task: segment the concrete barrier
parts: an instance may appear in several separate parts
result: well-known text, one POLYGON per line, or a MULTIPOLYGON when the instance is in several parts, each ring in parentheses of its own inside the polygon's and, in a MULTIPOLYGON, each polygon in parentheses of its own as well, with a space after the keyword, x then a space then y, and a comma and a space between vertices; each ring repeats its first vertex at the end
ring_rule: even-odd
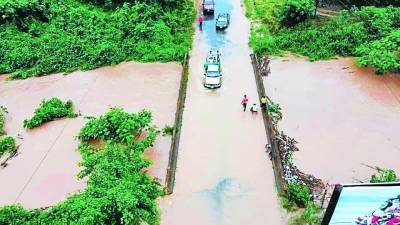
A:
MULTIPOLYGON (((282 159, 280 158, 279 149, 275 140, 275 130, 274 132, 272 121, 270 116, 266 110, 262 110, 263 119, 267 137, 268 141, 271 147, 271 153, 272 159, 271 159, 273 167, 274 173, 275 181, 279 194, 283 194, 285 191, 287 186, 284 177, 284 172, 283 168, 282 159)), ((264 84, 261 75, 261 71, 259 70, 258 59, 255 53, 250 55, 254 72, 257 88, 258 93, 260 97, 263 96, 267 96, 265 92, 264 84)))
POLYGON ((167 173, 165 183, 167 190, 167 194, 172 194, 173 192, 175 180, 175 176, 177 165, 178 154, 181 129, 184 108, 186 95, 187 86, 188 78, 188 68, 189 56, 188 54, 184 57, 183 64, 182 62, 183 67, 181 77, 179 93, 177 102, 177 106, 175 116, 174 128, 170 150, 169 155, 169 160, 167 169, 167 173))

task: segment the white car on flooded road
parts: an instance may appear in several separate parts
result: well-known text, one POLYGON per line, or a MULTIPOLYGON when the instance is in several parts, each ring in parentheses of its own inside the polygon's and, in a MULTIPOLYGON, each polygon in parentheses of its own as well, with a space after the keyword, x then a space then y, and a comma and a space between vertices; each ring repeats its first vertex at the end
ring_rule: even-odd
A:
POLYGON ((222 76, 220 63, 206 63, 204 66, 205 71, 204 76, 204 86, 208 88, 217 88, 221 87, 222 83, 222 76))

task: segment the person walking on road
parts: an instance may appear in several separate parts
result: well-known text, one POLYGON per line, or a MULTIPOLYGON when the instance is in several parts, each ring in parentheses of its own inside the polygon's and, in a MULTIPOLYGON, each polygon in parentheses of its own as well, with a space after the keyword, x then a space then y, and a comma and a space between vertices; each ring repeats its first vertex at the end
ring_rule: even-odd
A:
POLYGON ((241 103, 243 107, 243 110, 245 113, 247 105, 248 101, 247 95, 244 95, 243 99, 242 99, 241 103))
POLYGON ((200 30, 202 30, 202 27, 204 19, 202 15, 200 15, 198 19, 200 30))
POLYGON ((267 100, 266 96, 262 96, 260 100, 261 105, 260 103, 260 105, 262 109, 266 111, 267 109, 267 100))

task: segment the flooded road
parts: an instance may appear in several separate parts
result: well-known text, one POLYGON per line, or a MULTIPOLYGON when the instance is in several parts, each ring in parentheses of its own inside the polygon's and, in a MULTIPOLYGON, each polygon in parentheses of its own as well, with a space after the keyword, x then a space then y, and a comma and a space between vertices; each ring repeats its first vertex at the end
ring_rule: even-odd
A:
MULTIPOLYGON (((53 121, 32 130, 25 130, 22 125, 23 120, 32 116, 35 109, 44 98, 58 97, 64 100, 72 99, 76 111, 80 111, 85 116, 98 116, 108 111, 109 107, 121 107, 130 112, 134 112, 144 109, 148 109, 152 111, 155 124, 161 129, 167 124, 173 125, 176 107, 176 100, 178 96, 182 66, 175 63, 159 63, 145 64, 130 62, 125 62, 118 65, 85 72, 75 72, 66 76, 60 74, 37 78, 6 82, 4 76, 0 76, 0 104, 7 107, 9 112, 6 116, 5 126, 6 132, 14 137, 21 133, 22 139, 16 139, 20 147, 18 156, 9 161, 9 166, 0 169, 0 205, 19 203, 28 208, 34 208, 52 205, 64 200, 67 196, 85 188, 85 181, 77 179, 76 175, 80 170, 78 163, 81 158, 77 151, 78 141, 74 138, 85 123, 83 117, 53 121)), ((164 182, 171 141, 170 135, 165 137, 160 136, 156 140, 154 147, 146 151, 146 156, 153 160, 154 164, 149 169, 149 173, 164 182)))
POLYGON ((249 96, 249 104, 258 103, 258 98, 254 76, 249 55, 250 51, 247 44, 250 25, 245 17, 239 0, 216 0, 216 8, 215 19, 218 12, 231 12, 231 24, 226 31, 215 32, 215 20, 207 18, 202 32, 197 27, 190 62, 190 71, 183 120, 174 193, 161 199, 161 208, 162 212, 161 225, 238 225, 249 224, 253 225, 264 224, 280 225, 285 223, 278 201, 274 181, 272 166, 265 152, 265 147, 267 140, 261 115, 252 115, 249 111, 243 112, 240 103, 244 93, 249 96), (220 50, 222 54, 223 83, 221 88, 216 90, 208 90, 203 87, 203 64, 210 48, 220 50))
POLYGON ((400 77, 393 75, 377 76, 369 69, 356 67, 351 59, 344 59, 316 62, 309 62, 302 58, 287 57, 271 60, 271 73, 265 80, 266 91, 272 100, 280 104, 283 110, 283 119, 280 124, 280 128, 299 142, 298 146, 301 152, 295 152, 295 164, 302 170, 331 183, 345 183, 363 181, 369 181, 371 174, 376 172, 367 166, 375 166, 394 169, 400 174, 400 165, 398 161, 400 157, 400 77))

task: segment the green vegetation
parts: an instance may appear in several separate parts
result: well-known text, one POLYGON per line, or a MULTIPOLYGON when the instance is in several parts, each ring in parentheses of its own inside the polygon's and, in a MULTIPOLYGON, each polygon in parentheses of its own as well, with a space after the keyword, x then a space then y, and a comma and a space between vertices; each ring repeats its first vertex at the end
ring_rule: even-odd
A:
POLYGON ((5 121, 4 114, 7 113, 7 108, 6 108, 2 106, 0 106, 0 136, 5 134, 4 125, 5 125, 5 121))
POLYGON ((279 9, 278 13, 278 17, 281 24, 285 26, 292 26, 302 22, 309 18, 310 18, 314 16, 316 11, 315 0, 286 0, 282 7, 279 9))
POLYGON ((39 107, 35 110, 34 115, 33 117, 29 119, 25 119, 23 122, 23 127, 31 129, 36 127, 46 122, 51 121, 57 118, 68 117, 68 118, 72 118, 77 116, 77 114, 73 112, 73 104, 70 100, 66 102, 65 103, 61 100, 55 97, 52 98, 48 100, 43 100, 39 107))
POLYGON ((378 173, 371 176, 370 182, 373 183, 380 183, 391 182, 395 182, 400 181, 394 170, 389 169, 377 168, 378 173))
POLYGON ((158 133, 151 123, 151 114, 146 111, 135 114, 126 113, 121 109, 113 108, 103 116, 91 119, 81 130, 78 137, 81 142, 79 149, 82 156, 82 170, 79 174, 79 178, 88 178, 86 190, 70 197, 65 201, 55 206, 40 210, 28 210, 16 205, 0 208, 0 224, 85 224, 89 225, 100 224, 147 224, 156 225, 159 221, 159 215, 156 200, 162 193, 159 183, 144 173, 144 169, 151 163, 143 158, 143 151, 152 145, 158 133), (100 148, 91 145, 90 141, 105 141, 105 146, 100 148), (99 131, 103 131, 102 135, 97 135, 99 131), (139 139, 134 137, 144 137, 139 139))
POLYGON ((162 132, 163 136, 172 135, 173 135, 174 129, 174 127, 169 125, 165 125, 165 126, 162 130, 162 132))
POLYGON ((291 0, 258 0, 256 5, 250 3, 251 0, 247 0, 246 3, 249 17, 253 20, 253 28, 250 39, 250 44, 254 51, 260 54, 267 54, 280 55, 287 51, 302 55, 308 56, 310 60, 314 60, 329 59, 338 56, 353 56, 358 57, 357 61, 360 66, 372 66, 379 75, 388 72, 400 72, 400 8, 394 7, 376 8, 378 7, 365 7, 342 11, 338 16, 305 20, 313 16, 311 14, 313 7, 309 1, 295 1, 297 5, 291 0), (259 8, 263 6, 267 4, 269 12, 262 14, 259 8), (291 13, 278 13, 283 11, 291 13), (293 5, 290 6, 288 11, 288 4, 293 5), (276 19, 269 19, 274 16, 276 19))
POLYGON ((307 186, 303 185, 302 186, 299 182, 295 181, 296 182, 289 183, 286 195, 287 195, 287 199, 295 203, 300 207, 304 207, 311 201, 310 192, 309 188, 307 186))
POLYGON ((320 225, 322 220, 323 212, 323 210, 318 206, 312 203, 309 203, 304 209, 300 214, 292 218, 290 225, 320 225))
POLYGON ((317 206, 312 200, 310 195, 310 191, 308 187, 297 182, 293 182, 288 184, 287 190, 284 196, 281 197, 281 203, 283 207, 289 211, 292 215, 290 225, 319 225, 322 219, 323 211, 320 206, 317 206))
POLYGON ((0 74, 7 73, 12 73, 11 79, 22 79, 32 76, 39 76, 57 72, 71 72, 79 69, 84 70, 93 69, 105 65, 110 65, 129 60, 144 61, 181 61, 190 48, 192 30, 191 25, 194 18, 194 9, 192 0, 173 1, 151 0, 136 1, 130 0, 67 0, 63 1, 43 0, 2 0, 0 4, 0 74))
POLYGON ((351 7, 358 6, 356 7, 365 6, 391 6, 389 5, 396 6, 400 6, 400 0, 348 0, 344 1, 338 0, 318 0, 322 3, 325 3, 330 4, 334 3, 337 5, 345 7, 351 7))
MULTIPOLYGON (((156 137, 154 136, 158 133, 154 127, 148 127, 147 125, 151 122, 152 118, 150 111, 142 111, 136 114, 130 114, 123 111, 117 108, 114 108, 104 115, 103 115, 96 119, 90 119, 84 127, 83 127, 78 135, 79 140, 87 142, 95 140, 113 141, 114 142, 122 143, 126 145, 132 144, 136 144, 135 136, 131 135, 136 133, 139 134, 141 133, 143 128, 146 128, 150 134, 150 140, 156 137)), ((145 139, 141 143, 146 143, 147 146, 147 143, 145 139)))
POLYGON ((16 146, 15 145, 15 141, 13 137, 9 136, 3 136, 1 137, 0 138, 0 157, 5 153, 10 153, 15 150, 16 146))

